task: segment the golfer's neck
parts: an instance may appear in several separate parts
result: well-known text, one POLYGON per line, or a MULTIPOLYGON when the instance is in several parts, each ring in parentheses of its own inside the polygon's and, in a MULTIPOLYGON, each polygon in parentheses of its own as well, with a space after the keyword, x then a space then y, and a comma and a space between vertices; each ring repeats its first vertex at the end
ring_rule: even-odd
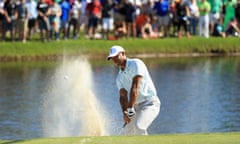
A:
POLYGON ((124 60, 120 67, 121 67, 121 70, 124 71, 126 67, 126 59, 124 59, 124 60))

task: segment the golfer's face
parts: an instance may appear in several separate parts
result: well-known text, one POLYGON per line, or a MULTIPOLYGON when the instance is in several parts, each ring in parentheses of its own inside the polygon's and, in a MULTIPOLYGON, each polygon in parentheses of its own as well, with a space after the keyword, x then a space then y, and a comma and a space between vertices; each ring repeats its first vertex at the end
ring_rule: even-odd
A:
POLYGON ((117 56, 113 57, 112 56, 112 60, 117 66, 121 66, 121 65, 123 61, 123 57, 122 53, 119 53, 117 56))

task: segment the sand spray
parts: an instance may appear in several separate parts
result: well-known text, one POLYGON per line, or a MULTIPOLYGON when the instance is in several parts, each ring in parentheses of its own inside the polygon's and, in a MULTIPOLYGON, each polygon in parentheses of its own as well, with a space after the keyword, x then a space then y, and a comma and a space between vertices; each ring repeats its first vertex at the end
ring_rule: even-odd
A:
POLYGON ((43 107, 42 122, 43 132, 46 137, 55 137, 78 136, 99 136, 108 135, 106 121, 107 119, 103 112, 104 111, 96 96, 94 92, 91 66, 88 61, 84 58, 71 59, 71 60, 65 58, 61 64, 57 68, 50 80, 49 84, 46 86, 46 90, 44 96, 43 107))

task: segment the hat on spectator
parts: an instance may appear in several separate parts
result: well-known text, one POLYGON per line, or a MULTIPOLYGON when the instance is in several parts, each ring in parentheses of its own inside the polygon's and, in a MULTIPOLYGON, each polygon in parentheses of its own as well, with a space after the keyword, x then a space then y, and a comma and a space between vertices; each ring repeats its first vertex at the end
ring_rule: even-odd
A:
POLYGON ((109 60, 113 57, 116 56, 121 52, 125 52, 124 48, 120 46, 116 45, 114 47, 113 45, 110 49, 109 54, 107 58, 107 60, 109 60))

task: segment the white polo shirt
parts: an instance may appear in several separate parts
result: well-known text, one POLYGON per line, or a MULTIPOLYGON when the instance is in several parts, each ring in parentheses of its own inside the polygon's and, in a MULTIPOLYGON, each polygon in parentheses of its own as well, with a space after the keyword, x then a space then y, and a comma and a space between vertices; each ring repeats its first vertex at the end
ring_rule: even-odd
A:
POLYGON ((150 76, 146 66, 140 59, 131 59, 127 58, 126 65, 125 69, 123 70, 120 69, 116 80, 116 83, 119 90, 122 88, 126 89, 128 93, 129 96, 130 94, 131 87, 132 85, 132 81, 135 76, 138 75, 142 76, 142 80, 140 84, 140 90, 138 98, 136 103, 142 102, 143 101, 153 96, 157 96, 156 88, 155 87, 150 76))

